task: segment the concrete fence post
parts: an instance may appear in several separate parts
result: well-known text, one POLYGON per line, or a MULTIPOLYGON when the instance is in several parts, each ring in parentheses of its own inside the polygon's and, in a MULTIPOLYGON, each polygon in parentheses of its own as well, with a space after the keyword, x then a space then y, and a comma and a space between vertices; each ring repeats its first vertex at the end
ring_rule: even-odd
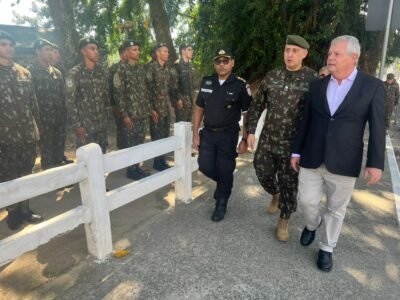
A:
POLYGON ((175 182, 175 189, 176 199, 188 203, 192 200, 192 165, 191 152, 192 138, 191 123, 187 122, 180 122, 174 124, 174 135, 179 139, 181 147, 174 152, 175 160, 175 165, 181 167, 181 175, 179 180, 175 182))
POLYGON ((106 201, 106 192, 103 161, 103 155, 99 145, 92 143, 81 147, 77 151, 77 160, 85 162, 88 173, 88 178, 80 182, 80 191, 83 205, 88 206, 91 216, 91 221, 85 225, 87 244, 89 253, 93 255, 99 260, 103 260, 112 253, 112 243, 111 228, 108 204, 106 201))

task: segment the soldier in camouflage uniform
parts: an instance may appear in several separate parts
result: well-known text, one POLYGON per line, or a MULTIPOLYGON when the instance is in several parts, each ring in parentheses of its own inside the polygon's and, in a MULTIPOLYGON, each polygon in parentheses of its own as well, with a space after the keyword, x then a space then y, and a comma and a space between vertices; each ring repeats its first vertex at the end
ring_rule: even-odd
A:
POLYGON ((387 79, 384 83, 385 94, 385 98, 386 120, 386 129, 389 129, 391 120, 392 114, 399 101, 399 85, 394 78, 394 74, 390 73, 387 74, 387 79))
MULTIPOLYGON (((119 66, 114 75, 113 81, 114 91, 114 96, 124 124, 124 130, 128 143, 129 147, 144 143, 146 132, 151 114, 152 108, 150 104, 145 78, 145 73, 144 66, 138 64, 140 56, 140 47, 139 43, 132 41, 125 41, 124 46, 128 61, 127 63, 119 66)), ((136 180, 143 178, 149 175, 140 168, 139 164, 131 166, 127 168, 127 177, 136 180)))
POLYGON ((68 115, 73 129, 74 127, 77 138, 77 147, 85 145, 89 143, 97 143, 101 148, 103 153, 105 153, 108 145, 107 132, 107 128, 108 110, 110 105, 109 88, 109 80, 107 72, 105 68, 98 64, 99 58, 98 43, 92 38, 84 38, 79 41, 79 47, 84 59, 82 63, 72 68, 68 73, 66 80, 66 98, 68 109, 68 115))
MULTIPOLYGON (((0 116, 0 183, 11 180, 30 174, 35 163, 36 153, 36 125, 41 127, 38 108, 30 73, 26 69, 12 61, 14 53, 15 40, 6 32, 0 31, 0 103, 1 107, 0 116)), ((10 229, 17 230, 24 222, 35 223, 41 221, 42 217, 34 213, 29 207, 29 201, 26 200, 7 207, 8 212, 7 223, 10 229)))
POLYGON ((61 72, 50 64, 51 60, 51 54, 53 47, 49 41, 42 39, 37 41, 33 44, 37 55, 37 61, 32 65, 29 68, 34 86, 40 113, 42 127, 40 133, 41 164, 42 169, 46 169, 62 165, 64 157, 64 153, 66 134, 66 122, 67 114, 65 102, 64 81, 61 72))
MULTIPOLYGON (((153 60, 146 65, 146 83, 148 88, 152 110, 152 114, 150 122, 150 130, 152 141, 158 140, 168 137, 170 133, 170 97, 177 94, 174 82, 171 78, 171 72, 167 64, 169 56, 169 50, 167 44, 161 43, 154 47, 152 52, 154 55, 153 60)), ((165 155, 154 158, 153 168, 160 171, 167 169, 169 166, 166 161, 165 155)))
POLYGON ((179 48, 180 56, 181 56, 180 60, 175 63, 174 68, 171 69, 173 75, 173 79, 176 81, 175 84, 178 88, 178 92, 177 99, 172 99, 176 102, 173 105, 175 110, 176 122, 184 121, 185 122, 192 122, 193 104, 193 77, 192 66, 190 62, 192 58, 193 54, 193 48, 189 45, 181 45, 179 48))
POLYGON ((267 73, 260 85, 248 112, 248 121, 247 130, 249 134, 248 139, 249 147, 254 148, 254 135, 258 120, 264 109, 268 110, 254 159, 254 165, 258 179, 265 190, 274 197, 266 212, 275 213, 279 207, 281 211, 277 229, 277 240, 284 241, 289 240, 288 223, 291 214, 296 211, 297 201, 297 173, 290 167, 291 144, 296 134, 298 122, 300 121, 305 103, 304 95, 308 90, 310 82, 318 78, 318 74, 313 70, 302 65, 303 58, 307 57, 309 45, 302 37, 290 35, 287 38, 284 54, 285 66, 277 68, 267 73))
POLYGON ((118 149, 123 149, 128 147, 128 141, 124 124, 123 119, 116 103, 113 87, 113 81, 114 75, 119 67, 124 64, 127 60, 125 48, 122 44, 119 48, 119 52, 120 60, 119 62, 114 64, 109 68, 110 100, 115 120, 117 131, 116 142, 118 149))

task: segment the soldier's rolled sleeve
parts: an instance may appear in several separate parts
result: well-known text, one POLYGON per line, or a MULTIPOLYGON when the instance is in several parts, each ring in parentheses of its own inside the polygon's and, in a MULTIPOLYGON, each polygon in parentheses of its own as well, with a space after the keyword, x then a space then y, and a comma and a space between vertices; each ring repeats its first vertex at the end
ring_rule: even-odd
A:
POLYGON ((264 79, 257 90, 253 100, 250 105, 247 114, 247 124, 246 128, 248 133, 250 134, 254 134, 256 130, 258 121, 262 113, 266 106, 266 80, 264 79))

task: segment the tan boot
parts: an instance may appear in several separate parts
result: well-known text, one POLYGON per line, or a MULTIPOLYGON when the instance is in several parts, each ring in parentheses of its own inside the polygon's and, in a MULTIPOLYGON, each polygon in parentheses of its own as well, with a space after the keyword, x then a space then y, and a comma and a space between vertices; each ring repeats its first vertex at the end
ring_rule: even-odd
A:
POLYGON ((278 194, 274 194, 272 199, 269 205, 269 206, 266 207, 266 212, 269 214, 274 214, 278 212, 279 208, 278 209, 280 193, 276 193, 278 194))
POLYGON ((289 240, 288 221, 290 220, 280 218, 278 222, 276 236, 278 241, 281 241, 286 242, 289 240))

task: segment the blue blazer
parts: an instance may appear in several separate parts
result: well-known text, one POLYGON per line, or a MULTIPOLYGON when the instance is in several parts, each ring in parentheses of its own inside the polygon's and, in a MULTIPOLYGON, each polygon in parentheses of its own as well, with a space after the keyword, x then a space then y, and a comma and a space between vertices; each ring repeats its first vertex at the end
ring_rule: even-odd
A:
POLYGON ((328 171, 335 174, 354 177, 358 177, 361 169, 363 154, 363 139, 366 123, 369 123, 369 136, 366 166, 384 170, 385 148, 385 124, 384 91, 383 82, 365 73, 359 71, 349 92, 335 113, 331 115, 328 104, 326 93, 330 75, 324 78, 311 83, 302 120, 299 126, 298 133, 293 144, 292 153, 297 153, 301 155, 300 162, 300 167, 315 169, 324 163, 328 171))

